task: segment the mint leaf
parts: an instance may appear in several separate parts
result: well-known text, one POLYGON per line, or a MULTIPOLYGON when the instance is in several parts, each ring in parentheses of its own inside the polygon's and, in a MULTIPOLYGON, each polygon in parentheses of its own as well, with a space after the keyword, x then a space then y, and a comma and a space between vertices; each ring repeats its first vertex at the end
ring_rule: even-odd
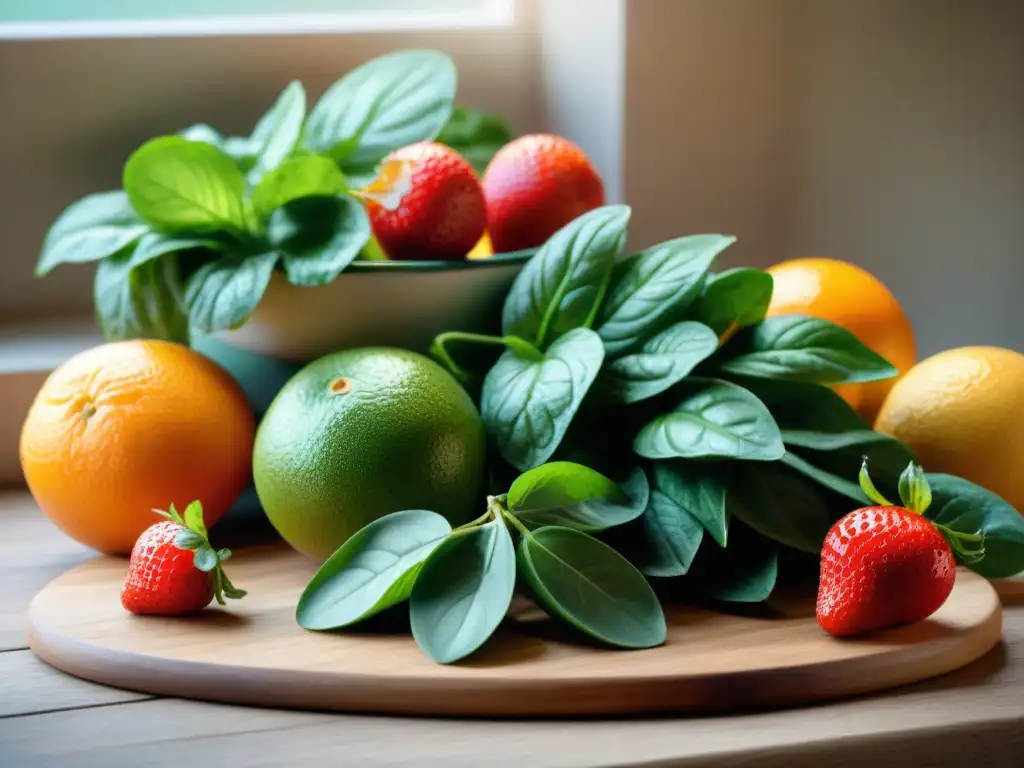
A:
POLYGON ((267 174, 253 191, 252 202, 256 210, 263 216, 269 215, 275 210, 296 199, 313 196, 335 196, 345 191, 345 180, 336 164, 326 157, 314 155, 304 155, 288 159, 267 174))
POLYGON ((270 110, 260 120, 253 131, 250 141, 257 149, 255 163, 249 178, 251 183, 258 183, 268 173, 279 166, 293 151, 298 145, 306 115, 306 94, 301 82, 293 81, 286 87, 270 110))
POLYGON ((36 276, 46 275, 57 265, 67 263, 84 263, 102 260, 118 253, 136 241, 148 231, 148 227, 139 218, 130 204, 127 195, 121 190, 90 195, 77 201, 64 210, 47 233, 36 270, 36 276))
POLYGON ((271 252, 247 257, 228 255, 202 266, 189 280, 186 297, 189 318, 192 325, 208 333, 237 328, 246 321, 261 299, 270 281, 274 267, 279 257, 277 253, 271 252))
POLYGON ((272 213, 268 223, 267 234, 270 244, 281 252, 284 270, 289 282, 295 285, 308 286, 324 285, 333 281, 358 255, 371 236, 371 226, 365 209, 360 202, 346 195, 331 197, 309 197, 293 200, 272 213))
POLYGON ((167 254, 135 265, 130 249, 99 262, 94 279, 94 304, 98 322, 106 339, 110 341, 140 338, 154 338, 185 343, 189 341, 189 325, 179 264, 175 254, 167 254))

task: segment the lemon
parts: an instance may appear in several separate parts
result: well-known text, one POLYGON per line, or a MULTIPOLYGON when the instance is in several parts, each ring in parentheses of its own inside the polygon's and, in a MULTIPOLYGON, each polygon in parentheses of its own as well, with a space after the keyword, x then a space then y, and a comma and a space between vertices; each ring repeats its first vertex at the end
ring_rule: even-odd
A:
POLYGON ((875 425, 876 430, 898 438, 914 450, 926 471, 958 475, 982 486, 999 495, 1018 510, 1024 510, 1024 354, 996 347, 974 346, 952 349, 932 356, 914 366, 893 387, 883 404, 875 425))

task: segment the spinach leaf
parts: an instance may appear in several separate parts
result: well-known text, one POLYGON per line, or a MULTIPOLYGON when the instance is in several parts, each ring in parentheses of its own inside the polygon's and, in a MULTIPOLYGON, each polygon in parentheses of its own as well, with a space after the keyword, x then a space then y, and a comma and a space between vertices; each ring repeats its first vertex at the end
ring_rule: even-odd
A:
POLYGON ((684 460, 656 461, 654 467, 655 488, 695 518, 722 548, 726 547, 729 521, 725 501, 726 487, 715 468, 706 465, 684 460))
POLYGON ((707 326, 694 322, 680 322, 668 327, 645 342, 639 351, 613 360, 602 370, 601 379, 602 390, 619 402, 627 404, 657 396, 688 376, 697 365, 712 355, 718 347, 718 336, 707 326))
POLYGON ((727 509, 730 514, 764 536, 788 547, 815 554, 820 553, 824 538, 831 525, 830 515, 822 498, 801 478, 774 464, 745 463, 738 466, 731 479, 726 494, 727 509))
POLYGON ((349 167, 364 169, 377 163, 393 150, 419 141, 433 139, 445 125, 451 116, 456 85, 456 69, 451 59, 441 52, 428 50, 411 50, 389 54, 370 61, 354 69, 327 90, 313 108, 307 121, 305 140, 312 150, 332 157, 346 172, 349 167))
POLYGON ((781 459, 783 464, 822 486, 862 505, 869 504, 869 500, 856 482, 850 480, 846 477, 824 470, 793 452, 788 451, 781 459))
POLYGON ((516 560, 514 548, 504 520, 499 517, 484 525, 455 532, 431 553, 423 564, 412 590, 410 602, 410 618, 413 637, 424 652, 438 663, 452 663, 470 655, 486 642, 498 627, 508 611, 513 595, 516 577, 516 560))
POLYGON ((151 140, 138 149, 129 159, 124 170, 124 187, 132 206, 140 217, 155 229, 170 234, 203 234, 226 230, 239 234, 246 230, 243 197, 246 180, 233 160, 211 145, 187 140, 176 135, 151 140))
POLYGON ((296 199, 314 196, 335 196, 345 191, 345 180, 336 164, 326 157, 315 155, 303 155, 288 159, 265 175, 252 194, 252 202, 257 212, 266 217, 276 209, 296 199))
POLYGON ((927 473, 926 478, 931 489, 932 501, 925 513, 927 518, 958 533, 983 534, 985 555, 980 561, 966 565, 987 579, 1004 578, 1024 573, 1024 519, 1019 512, 998 495, 965 479, 947 474, 927 473))
POLYGON ((789 452, 783 460, 795 469, 831 489, 859 502, 867 501, 856 480, 863 462, 867 458, 872 478, 881 490, 891 496, 898 486, 900 476, 909 464, 915 460, 914 453, 897 439, 869 430, 861 430, 844 433, 824 434, 806 430, 786 430, 782 436, 789 452))
POLYGON ((512 140, 512 133, 505 121, 498 116, 487 114, 479 110, 463 106, 456 106, 448 122, 437 137, 437 141, 459 152, 482 175, 490 161, 500 148, 512 140))
POLYGON ((681 314, 700 293, 708 270, 717 255, 734 242, 735 238, 718 235, 695 235, 661 243, 628 260, 620 272, 601 310, 597 328, 609 355, 616 355, 639 346, 646 339, 680 318, 681 314))
POLYGON ((275 103, 257 124, 250 139, 252 144, 257 147, 255 163, 250 176, 250 182, 256 184, 268 173, 279 166, 297 147, 301 136, 306 114, 306 94, 301 82, 293 81, 283 91, 275 103))
POLYGON ((527 472, 512 483, 507 500, 509 510, 528 528, 556 525, 584 531, 598 531, 628 523, 643 514, 648 502, 649 488, 644 471, 637 466, 622 487, 600 473, 579 464, 561 461, 548 463, 527 472))
POLYGON ((704 529, 699 521, 683 507, 658 489, 651 491, 648 507, 643 517, 641 543, 631 558, 645 575, 656 577, 675 577, 687 573, 703 541, 704 529))
POLYGON ((634 452, 648 459, 687 458, 730 458, 757 461, 775 461, 782 457, 785 451, 780 433, 767 408, 752 394, 738 385, 719 380, 691 377, 678 385, 682 398, 673 411, 657 417, 641 429, 634 439, 634 452))
POLYGON ((44 276, 60 263, 84 263, 98 261, 117 254, 140 238, 148 231, 148 227, 138 217, 124 192, 113 191, 89 195, 68 206, 53 224, 46 235, 36 271, 36 276, 44 276))
POLYGON ((345 195, 330 197, 305 197, 292 200, 273 212, 267 224, 267 236, 271 246, 281 251, 284 270, 290 283, 302 286, 315 286, 331 283, 357 256, 371 236, 371 226, 365 209, 357 200, 345 195))
POLYGON ((871 428, 842 397, 829 387, 817 384, 756 378, 743 376, 734 380, 753 393, 768 407, 780 428, 784 430, 804 430, 837 433, 866 430, 871 428))
POLYGON ((551 614, 588 636, 610 645, 625 648, 650 648, 661 644, 666 640, 667 626, 659 600, 641 573, 616 551, 602 542, 574 529, 550 525, 521 538, 517 554, 520 571, 536 597, 538 604, 551 614))
POLYGON ((604 353, 599 336, 589 329, 578 328, 562 336, 543 354, 518 347, 507 349, 484 379, 481 396, 481 413, 489 435, 503 458, 522 472, 546 462, 558 447, 602 364, 604 353))
POLYGON ((135 264, 131 249, 127 249, 98 263, 94 281, 94 304, 99 324, 108 341, 139 338, 158 338, 187 344, 189 340, 189 323, 185 307, 184 290, 177 258, 172 254, 135 264))
POLYGON ((705 547, 700 550, 686 578, 704 596, 719 601, 733 603, 757 603, 765 601, 771 596, 778 580, 778 545, 754 531, 738 519, 733 526, 729 548, 705 547))
POLYGON ((352 625, 408 599, 424 561, 451 533, 452 527, 442 515, 427 510, 406 510, 384 516, 370 523, 347 540, 318 570, 303 592, 297 604, 296 619, 299 625, 309 630, 329 630, 352 625))
POLYGON ((597 208, 576 218, 553 235, 525 265, 514 281, 503 307, 502 326, 504 335, 513 335, 532 341, 543 351, 549 342, 577 328, 590 326, 606 292, 616 257, 624 243, 630 210, 627 206, 615 205, 597 208))
POLYGON ((750 268, 734 268, 712 276, 707 281, 703 293, 690 308, 689 317, 710 327, 718 334, 722 334, 734 324, 741 326, 753 325, 764 319, 771 300, 774 284, 772 275, 762 270, 750 268))
POLYGON ((722 370, 735 374, 782 380, 826 384, 876 381, 895 377, 899 372, 890 363, 864 345, 852 333, 830 322, 813 317, 800 315, 784 315, 769 318, 736 336, 725 348, 725 353, 733 355, 721 364, 722 370))
POLYGON ((275 251, 246 257, 233 255, 226 255, 201 266, 189 279, 186 295, 189 319, 192 326, 208 333, 237 328, 246 321, 261 299, 270 281, 274 267, 279 257, 275 251))

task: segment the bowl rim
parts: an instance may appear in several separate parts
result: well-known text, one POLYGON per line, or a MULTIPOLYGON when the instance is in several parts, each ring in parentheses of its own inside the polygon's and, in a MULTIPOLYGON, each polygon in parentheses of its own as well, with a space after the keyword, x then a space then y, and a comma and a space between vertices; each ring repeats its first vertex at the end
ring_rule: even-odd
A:
POLYGON ((422 261, 375 260, 371 261, 354 261, 346 268, 344 273, 387 272, 415 272, 450 271, 480 269, 526 263, 540 248, 532 248, 523 250, 492 255, 488 257, 473 259, 463 259, 455 261, 442 261, 438 260, 422 261))

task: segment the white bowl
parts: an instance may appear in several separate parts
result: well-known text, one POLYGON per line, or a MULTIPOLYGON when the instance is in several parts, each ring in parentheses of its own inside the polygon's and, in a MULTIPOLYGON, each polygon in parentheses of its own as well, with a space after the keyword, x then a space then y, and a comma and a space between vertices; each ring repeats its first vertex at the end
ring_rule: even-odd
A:
POLYGON ((299 287, 289 284, 282 274, 275 272, 266 293, 250 318, 239 329, 218 334, 220 339, 238 349, 286 362, 305 363, 339 350, 369 346, 395 346, 426 353, 433 338, 441 332, 453 330, 483 333, 499 331, 502 304, 513 281, 534 250, 456 262, 370 261, 352 263, 332 284, 316 287, 299 287))

